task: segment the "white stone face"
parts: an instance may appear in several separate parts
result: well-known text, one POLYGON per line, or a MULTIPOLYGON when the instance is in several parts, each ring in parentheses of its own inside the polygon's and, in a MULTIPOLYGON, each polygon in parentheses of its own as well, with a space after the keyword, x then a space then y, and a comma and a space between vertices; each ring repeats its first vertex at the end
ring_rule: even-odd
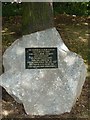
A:
POLYGON ((5 73, 0 76, 0 81, 3 80, 0 83, 7 91, 10 94, 19 102, 22 102, 27 113, 27 114, 34 115, 50 115, 61 114, 66 112, 70 112, 70 111, 76 100, 79 95, 80 95, 82 87, 84 83, 86 75, 86 68, 82 58, 78 55, 77 54, 70 51, 69 50, 65 45, 62 40, 59 34, 55 28, 51 28, 53 29, 48 29, 44 31, 38 32, 28 35, 23 36, 22 38, 15 41, 5 52, 3 56, 3 64, 5 69, 5 73), (58 53, 58 68, 48 69, 25 69, 25 48, 30 48, 32 47, 57 47, 58 53))

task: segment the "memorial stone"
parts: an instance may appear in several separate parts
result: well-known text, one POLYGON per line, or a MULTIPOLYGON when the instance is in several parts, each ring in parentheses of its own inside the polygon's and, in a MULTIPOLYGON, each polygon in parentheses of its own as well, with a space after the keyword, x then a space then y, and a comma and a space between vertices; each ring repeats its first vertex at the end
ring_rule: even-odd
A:
POLYGON ((7 91, 8 93, 14 97, 17 102, 22 102, 24 106, 26 113, 32 115, 58 115, 66 112, 70 112, 72 108, 80 94, 86 77, 86 68, 82 58, 78 55, 75 53, 70 51, 66 46, 62 40, 56 28, 51 28, 45 30, 33 33, 28 35, 24 35, 21 39, 17 39, 5 52, 3 56, 3 63, 5 70, 4 75, 3 73, 0 77, 0 81, 3 80, 0 83, 7 91))

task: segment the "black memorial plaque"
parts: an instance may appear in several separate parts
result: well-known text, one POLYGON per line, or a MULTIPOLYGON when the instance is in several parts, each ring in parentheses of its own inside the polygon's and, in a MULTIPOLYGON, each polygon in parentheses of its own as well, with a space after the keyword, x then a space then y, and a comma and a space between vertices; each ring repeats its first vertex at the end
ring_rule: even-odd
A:
POLYGON ((37 69, 52 68, 58 68, 58 64, 57 53, 57 48, 25 48, 25 68, 28 69, 37 69))

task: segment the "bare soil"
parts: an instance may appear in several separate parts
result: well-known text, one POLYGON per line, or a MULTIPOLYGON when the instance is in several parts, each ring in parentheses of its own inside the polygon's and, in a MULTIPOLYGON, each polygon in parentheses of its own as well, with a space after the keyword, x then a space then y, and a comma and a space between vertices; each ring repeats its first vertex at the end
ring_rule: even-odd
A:
MULTIPOLYGON (((56 119, 63 120, 70 120, 68 119, 75 120, 89 120, 89 82, 90 77, 89 75, 90 71, 89 67, 86 69, 88 70, 88 74, 85 82, 80 96, 77 100, 70 113, 66 113, 61 115, 49 116, 50 115, 44 116, 33 116, 29 115, 29 117, 25 112, 23 104, 20 104, 15 101, 6 91, 5 89, 1 87, 0 88, 2 88, 2 100, 0 100, 0 103, 2 103, 2 110, 0 114, 2 115, 2 119, 11 120, 15 119, 16 120, 26 120, 26 118, 30 119, 33 118, 37 120, 38 119, 53 119, 58 120, 56 119)), ((89 28, 88 30, 90 17, 85 17, 66 15, 61 14, 54 17, 55 25, 55 26, 60 34, 65 43, 71 51, 75 52, 79 54, 83 57, 84 61, 86 64, 88 66, 88 54, 89 48, 88 44, 89 34, 89 28)), ((15 16, 17 17, 13 17, 3 18, 2 35, 2 47, 3 54, 9 45, 10 46, 18 37, 19 39, 22 35, 21 24, 21 16, 15 16)), ((4 70, 3 68, 3 70, 2 73, 4 70)))

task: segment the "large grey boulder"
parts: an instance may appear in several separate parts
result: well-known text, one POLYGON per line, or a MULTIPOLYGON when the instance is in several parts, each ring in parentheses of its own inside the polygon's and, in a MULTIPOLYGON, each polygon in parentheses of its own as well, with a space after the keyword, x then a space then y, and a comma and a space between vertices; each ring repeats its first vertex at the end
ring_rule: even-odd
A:
POLYGON ((3 64, 5 69, 5 73, 0 76, 0 81, 3 80, 0 83, 7 91, 10 94, 19 102, 22 102, 25 108, 27 114, 36 115, 48 115, 46 114, 52 115, 61 114, 66 112, 70 112, 72 108, 80 94, 85 80, 86 74, 86 68, 82 58, 78 55, 77 54, 70 51, 69 50, 65 45, 55 27, 44 31, 37 32, 32 34, 23 36, 22 38, 15 41, 5 52, 3 56, 3 64), (42 47, 46 48, 50 47, 57 48, 57 55, 58 67, 54 68, 49 68, 26 69, 25 66, 25 48, 44 48, 42 47))

